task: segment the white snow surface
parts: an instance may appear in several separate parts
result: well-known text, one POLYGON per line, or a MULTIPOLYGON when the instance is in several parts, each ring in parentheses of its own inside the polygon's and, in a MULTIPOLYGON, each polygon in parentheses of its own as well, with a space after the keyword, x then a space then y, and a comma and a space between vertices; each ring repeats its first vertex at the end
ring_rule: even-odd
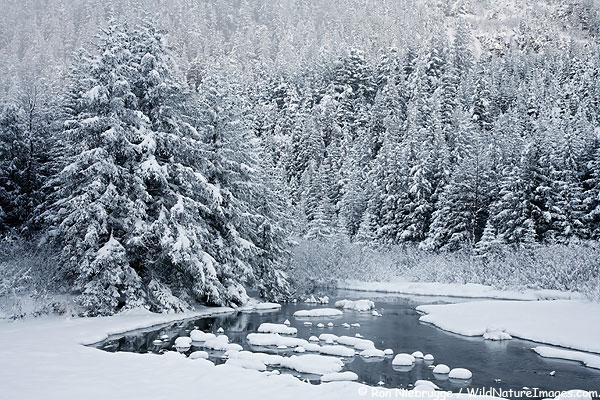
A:
POLYGON ((417 310, 426 314, 420 317, 420 321, 430 323, 442 329, 455 333, 467 336, 482 336, 488 331, 501 330, 511 336, 542 343, 549 344, 582 351, 600 353, 600 341, 597 336, 600 331, 600 304, 591 302, 564 300, 546 301, 496 301, 488 300, 442 305, 432 305, 418 306, 417 310))
POLYGON ((257 332, 262 333, 276 333, 281 334, 292 335, 297 334, 297 329, 293 327, 286 326, 285 324, 263 323, 258 327, 257 332))
POLYGON ((253 306, 255 307, 252 307, 256 310, 262 311, 263 310, 276 310, 281 308, 281 304, 275 303, 266 302, 262 303, 259 303, 253 306))
POLYGON ((347 381, 354 381, 358 380, 358 376, 356 373, 349 371, 344 371, 346 372, 341 372, 326 374, 321 376, 321 382, 347 381))
POLYGON ((396 355, 392 361, 392 365, 405 366, 409 366, 415 363, 415 357, 409 354, 403 353, 401 353, 396 355))
POLYGON ((450 369, 447 365, 443 364, 437 364, 433 370, 434 375, 435 374, 441 374, 446 375, 444 374, 449 374, 450 370, 450 369))
POLYGON ((317 309, 303 310, 299 310, 294 313, 294 317, 323 317, 340 316, 344 314, 341 310, 330 308, 315 308, 317 309))
POLYGON ((251 333, 246 336, 248 341, 251 345, 262 346, 278 346, 295 347, 300 346, 305 347, 309 344, 306 340, 298 338, 283 336, 281 336, 275 333, 251 333))
POLYGON ((422 295, 452 297, 469 298, 482 298, 510 300, 543 300, 566 299, 577 299, 581 300, 585 297, 579 293, 573 292, 565 292, 554 290, 529 290, 521 292, 515 291, 509 291, 496 289, 491 286, 471 283, 464 284, 452 283, 422 282, 394 281, 388 282, 368 282, 356 280, 344 280, 336 282, 339 289, 346 289, 370 292, 393 293, 413 295, 422 295))
POLYGON ((192 341, 199 342, 204 342, 208 340, 213 339, 217 336, 212 333, 206 333, 200 330, 196 329, 195 329, 191 331, 190 332, 190 337, 192 341))
POLYGON ((532 349, 534 351, 539 355, 546 358, 554 358, 575 361, 581 362, 588 367, 593 368, 600 369, 600 354, 593 354, 582 352, 552 347, 544 346, 538 346, 532 349))
POLYGON ((362 312, 368 311, 372 310, 375 306, 374 302, 370 300, 365 299, 359 300, 349 300, 345 299, 341 300, 335 302, 335 308, 341 308, 347 310, 352 310, 362 312))
POLYGON ((386 353, 382 350, 381 350, 374 348, 370 348, 372 349, 367 349, 360 352, 360 356, 367 358, 374 357, 385 357, 386 353))
POLYGON ((449 373, 448 377, 451 379, 468 380, 472 378, 472 372, 467 369, 463 368, 453 368, 449 373))
POLYGON ((298 356, 294 355, 284 358, 281 363, 281 367, 292 369, 304 373, 309 373, 321 375, 338 372, 343 368, 344 364, 339 358, 312 354, 307 354, 298 356))

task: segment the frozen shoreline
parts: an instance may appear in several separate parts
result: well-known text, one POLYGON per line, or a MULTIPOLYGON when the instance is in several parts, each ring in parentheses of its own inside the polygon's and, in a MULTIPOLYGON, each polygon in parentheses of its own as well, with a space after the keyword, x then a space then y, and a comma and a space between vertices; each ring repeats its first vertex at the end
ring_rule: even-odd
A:
POLYGON ((463 284, 428 282, 414 282, 402 281, 380 282, 369 282, 354 280, 342 280, 337 282, 337 289, 343 289, 370 292, 389 293, 414 295, 467 298, 486 299, 531 301, 538 300, 554 300, 561 299, 570 300, 583 299, 582 295, 578 293, 544 289, 536 290, 519 291, 499 290, 487 285, 469 283, 463 284))
MULTIPOLYGON (((8 398, 27 400, 42 398, 49 400, 142 399, 186 399, 218 396, 222 399, 242 399, 247 400, 315 398, 324 400, 377 398, 390 389, 374 388, 355 382, 334 382, 318 385, 305 383, 289 375, 271 375, 230 365, 213 366, 209 363, 190 359, 173 351, 164 355, 142 354, 121 352, 111 353, 83 345, 97 342, 113 335, 185 319, 233 311, 227 308, 216 308, 180 314, 155 314, 147 312, 132 312, 109 317, 87 318, 68 318, 52 317, 14 321, 0 320, 0 339, 5 345, 0 350, 3 366, 0 370, 0 381, 2 385, 2 395, 8 398)), ((464 399, 492 399, 487 397, 439 392, 435 398, 464 399)), ((415 400, 423 397, 409 392, 401 397, 415 400)))
POLYGON ((444 330, 466 336, 482 336, 488 331, 496 331, 507 332, 510 336, 544 344, 548 344, 590 353, 600 353, 600 341, 598 341, 598 332, 600 332, 600 304, 590 302, 566 300, 542 301, 502 301, 487 300, 441 305, 425 305, 417 307, 418 311, 426 314, 420 317, 420 321, 430 323, 444 330))

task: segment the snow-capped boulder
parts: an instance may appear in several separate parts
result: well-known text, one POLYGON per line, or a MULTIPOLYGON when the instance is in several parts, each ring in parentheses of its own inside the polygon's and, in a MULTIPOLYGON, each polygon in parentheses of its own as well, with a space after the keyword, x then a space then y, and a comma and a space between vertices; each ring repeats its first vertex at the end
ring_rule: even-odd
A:
POLYGON ((414 383, 414 387, 416 388, 420 386, 428 386, 434 389, 435 390, 439 390, 440 388, 434 383, 428 380, 418 380, 414 383))
POLYGON ((163 344, 163 341, 159 339, 155 339, 157 340, 153 340, 153 342, 152 342, 154 346, 159 346, 163 344))
POLYGON ((290 319, 286 319, 283 324, 287 326, 290 326, 291 324, 289 320, 290 319))
POLYGON ((422 352, 420 351, 416 351, 412 353, 412 356, 416 359, 422 359, 424 357, 422 352))
POLYGON ((260 311, 275 310, 281 309, 281 304, 270 302, 262 302, 264 303, 259 303, 254 306, 254 310, 260 311))
POLYGON ((350 328, 350 324, 347 323, 343 323, 341 326, 345 328, 350 328))
POLYGON ((319 352, 323 354, 336 356, 343 357, 353 357, 355 354, 355 350, 345 346, 337 345, 328 345, 326 346, 321 346, 319 352))
POLYGON ((322 323, 318 323, 317 326, 317 328, 323 328, 326 326, 322 323))
POLYGON ((365 299, 361 300, 354 300, 356 301, 351 300, 343 299, 345 300, 340 300, 335 303, 335 308, 341 308, 347 310, 352 310, 362 312, 368 311, 372 310, 375 306, 374 302, 365 299))
POLYGON ((384 353, 386 356, 390 356, 394 354, 394 351, 393 350, 388 348, 389 349, 385 349, 384 352, 384 353))
POLYGON ((327 327, 331 328, 335 326, 334 325, 332 322, 328 322, 330 323, 327 323, 327 327))
POLYGON ((221 327, 219 327, 217 331, 218 334, 222 334, 224 333, 224 329, 221 327))
POLYGON ((340 310, 332 308, 315 308, 317 309, 303 310, 299 310, 294 313, 294 317, 323 317, 340 316, 344 313, 340 310))
POLYGON ((310 338, 308 340, 311 342, 319 342, 320 338, 319 340, 319 337, 314 336, 310 336, 310 338))
POLYGON ((381 350, 374 348, 370 348, 372 349, 367 349, 360 352, 359 355, 366 358, 377 357, 385 357, 385 352, 381 350))
POLYGON ((328 333, 324 333, 319 335, 318 339, 325 342, 330 341, 336 342, 338 340, 338 336, 333 334, 328 333))
POLYGON ((454 368, 449 372, 448 376, 450 379, 467 380, 468 380, 472 378, 472 372, 467 369, 463 368, 454 368))
POLYGON ((281 334, 292 335, 297 334, 297 329, 293 327, 287 326, 285 324, 263 323, 258 327, 257 332, 262 333, 276 333, 281 334))
POLYGON ((282 345, 289 347, 293 347, 302 346, 304 347, 309 344, 306 340, 298 338, 283 336, 277 334, 267 333, 251 333, 247 335, 247 340, 251 345, 260 346, 274 346, 276 347, 282 345))
POLYGON ((354 347, 357 350, 364 350, 376 347, 375 346, 374 343, 370 340, 359 338, 347 336, 340 336, 337 341, 339 345, 340 344, 354 347))
POLYGON ((409 354, 403 353, 401 353, 396 355, 392 361, 392 365, 401 366, 410 366, 414 364, 415 362, 415 357, 409 354))
POLYGON ((432 372, 435 374, 440 374, 442 375, 449 374, 450 370, 450 369, 447 365, 443 364, 439 364, 435 366, 432 372))
POLYGON ((178 351, 183 352, 184 352, 190 349, 192 343, 192 339, 186 336, 182 336, 175 339, 175 347, 178 351))
POLYGON ((209 354, 205 351, 193 351, 188 357, 188 358, 193 360, 200 359, 207 359, 209 358, 209 354))
POLYGON ((302 373, 308 373, 322 375, 338 372, 343 368, 344 364, 339 358, 335 357, 311 354, 298 355, 300 356, 293 355, 290 357, 282 358, 281 367, 295 370, 302 373))
POLYGON ((301 346, 298 346, 294 348, 294 352, 299 353, 303 353, 307 350, 305 348, 301 346))
POLYGON ((321 377, 321 382, 346 381, 354 381, 358 380, 358 376, 356 373, 349 371, 343 371, 345 372, 341 372, 326 374, 322 376, 321 377))
POLYGON ((354 327, 360 327, 361 326, 360 323, 352 323, 351 326, 354 327))
POLYGON ((196 329, 190 331, 190 336, 193 342, 204 342, 207 340, 213 339, 217 336, 212 333, 206 333, 200 330, 196 329))
POLYGON ((423 359, 426 361, 434 361, 434 356, 430 354, 425 354, 427 355, 424 355, 423 359))

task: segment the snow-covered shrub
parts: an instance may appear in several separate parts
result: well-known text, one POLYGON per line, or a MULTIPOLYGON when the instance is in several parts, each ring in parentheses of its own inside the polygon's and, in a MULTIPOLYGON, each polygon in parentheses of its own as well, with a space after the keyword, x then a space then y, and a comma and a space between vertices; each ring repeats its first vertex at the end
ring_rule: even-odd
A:
POLYGON ((600 245, 596 242, 582 242, 575 244, 561 244, 520 249, 509 247, 499 248, 494 257, 481 257, 467 252, 439 253, 422 250, 415 246, 368 247, 362 244, 339 240, 328 242, 322 240, 318 242, 300 241, 294 252, 292 279, 297 292, 310 292, 318 286, 335 286, 335 280, 350 279, 369 281, 380 281, 399 280, 456 283, 480 283, 503 289, 550 289, 579 292, 596 301, 600 300, 600 265, 597 261, 600 257, 600 245))

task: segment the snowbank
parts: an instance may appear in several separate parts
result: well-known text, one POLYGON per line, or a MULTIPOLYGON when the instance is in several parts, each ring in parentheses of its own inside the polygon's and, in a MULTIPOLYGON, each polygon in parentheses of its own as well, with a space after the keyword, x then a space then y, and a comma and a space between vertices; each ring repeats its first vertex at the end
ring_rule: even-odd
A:
POLYGON ((417 310, 428 315, 420 316, 420 321, 430 323, 442 329, 455 333, 467 336, 482 336, 488 331, 501 330, 511 336, 542 343, 550 344, 582 351, 600 353, 600 341, 597 336, 600 331, 600 304, 588 302, 563 300, 526 302, 520 301, 479 301, 442 305, 432 305, 418 306, 417 310))
POLYGON ((262 333, 276 333, 281 334, 292 335, 297 334, 297 329, 293 327, 286 326, 285 324, 263 323, 258 327, 257 332, 262 333))
POLYGON ((341 310, 330 308, 317 308, 319 309, 303 310, 299 310, 294 313, 294 317, 325 317, 340 316, 344 314, 341 310))
POLYGON ((335 308, 341 308, 347 310, 352 310, 362 312, 369 311, 373 309, 375 305, 373 301, 364 299, 360 300, 348 300, 340 300, 335 302, 335 308))
POLYGON ((265 303, 259 303, 255 305, 254 305, 253 309, 259 311, 273 310, 277 310, 281 308, 281 304, 268 302, 263 302, 265 303))
MULTIPOLYGON (((356 382, 334 382, 323 385, 311 385, 286 374, 278 375, 273 371, 261 372, 240 368, 225 364, 217 366, 203 359, 192 360, 171 350, 163 355, 129 353, 125 352, 110 353, 81 345, 95 343, 105 339, 110 335, 116 335, 133 330, 169 324, 173 321, 210 315, 233 310, 222 308, 179 314, 155 314, 147 312, 122 314, 110 317, 68 319, 55 317, 12 322, 0 320, 0 342, 11 344, 0 347, 2 398, 30 400, 42 398, 46 400, 84 399, 89 400, 124 399, 130 400, 212 398, 255 400, 275 399, 280 400, 293 400, 301 398, 312 398, 322 400, 359 400, 381 398, 382 393, 389 398, 393 397, 394 391, 381 388, 370 388, 356 382), (44 333, 45 340, 39 340, 40 331, 44 333)), ((327 373, 339 372, 340 361, 333 357, 326 357, 334 359, 328 363, 327 373)), ((475 399, 476 396, 450 395, 451 400, 475 399)), ((408 400, 420 400, 422 396, 403 396, 408 400)), ((304 361, 295 361, 301 366, 304 361)))
POLYGON ((436 296, 471 298, 484 298, 510 300, 536 300, 575 299, 580 300, 585 297, 579 293, 571 292, 564 292, 553 290, 530 290, 522 292, 499 290, 487 285, 470 283, 464 284, 458 284, 427 282, 408 282, 404 281, 384 282, 367 282, 355 280, 337 281, 338 289, 344 289, 373 292, 436 296))
POLYGON ((541 356, 547 358, 554 358, 568 360, 577 361, 582 363, 588 367, 593 368, 600 369, 600 355, 592 354, 570 350, 563 349, 544 346, 539 346, 531 349, 541 356))

